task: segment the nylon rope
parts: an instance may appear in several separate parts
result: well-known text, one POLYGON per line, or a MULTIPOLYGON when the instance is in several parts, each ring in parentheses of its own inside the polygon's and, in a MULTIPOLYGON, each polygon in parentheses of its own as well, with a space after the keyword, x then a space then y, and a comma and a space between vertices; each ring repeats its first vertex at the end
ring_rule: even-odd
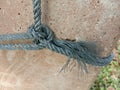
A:
MULTIPOLYGON (((91 64, 95 66, 104 66, 109 64, 112 60, 114 56, 112 52, 108 57, 102 58, 101 58, 97 55, 96 51, 92 50, 91 50, 89 42, 81 41, 78 42, 74 41, 62 40, 57 38, 52 30, 47 26, 42 24, 41 21, 41 0, 33 0, 33 6, 34 20, 34 24, 29 27, 26 33, 10 34, 0 35, 0 41, 5 41, 16 40, 23 39, 21 40, 26 40, 30 39, 34 41, 33 42, 28 44, 29 43, 17 44, 0 44, 0 49, 3 50, 20 50, 18 49, 25 50, 40 50, 44 48, 46 48, 56 52, 59 53, 63 54, 67 56, 71 59, 73 58, 74 59, 78 62, 78 64, 86 68, 86 63, 89 64, 91 64)), ((67 64, 65 65, 66 67, 69 63, 69 59, 68 59, 67 64)))

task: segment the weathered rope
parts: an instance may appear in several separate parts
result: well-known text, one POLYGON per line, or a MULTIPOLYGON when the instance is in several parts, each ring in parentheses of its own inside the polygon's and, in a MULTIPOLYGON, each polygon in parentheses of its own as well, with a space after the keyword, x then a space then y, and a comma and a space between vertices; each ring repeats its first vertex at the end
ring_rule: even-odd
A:
MULTIPOLYGON (((5 35, 0 35, 0 41, 14 40, 25 39, 32 39, 33 41, 33 43, 26 44, 28 43, 22 44, 0 44, 0 49, 5 49, 14 50, 18 49, 27 50, 39 50, 45 48, 49 49, 58 53, 64 54, 65 55, 76 60, 77 60, 78 64, 82 65, 85 69, 86 67, 86 63, 89 64, 91 64, 97 66, 103 66, 108 64, 112 61, 113 57, 113 53, 109 56, 104 58, 100 58, 95 52, 97 51, 91 50, 90 43, 88 42, 82 42, 84 41, 77 42, 73 41, 61 40, 55 37, 55 34, 51 31, 53 30, 49 29, 46 25, 41 24, 41 0, 33 0, 34 13, 34 17, 35 23, 29 27, 27 33, 23 33, 10 35, 9 34, 5 35)), ((68 60, 67 65, 69 62, 68 60)))
POLYGON ((34 24, 35 22, 34 26, 36 30, 39 30, 40 29, 41 21, 41 0, 33 0, 33 5, 34 19, 34 24))
POLYGON ((101 58, 96 54, 88 48, 90 44, 88 43, 90 42, 85 42, 81 41, 79 42, 75 42, 63 40, 57 39, 52 31, 53 30, 50 30, 47 26, 43 25, 41 25, 39 30, 37 31, 36 32, 34 26, 30 27, 32 28, 28 30, 31 30, 29 31, 34 38, 34 44, 35 42, 38 46, 39 47, 43 48, 47 48, 58 53, 64 54, 65 55, 69 57, 69 58, 73 58, 77 60, 78 62, 81 61, 84 63, 93 64, 91 65, 99 66, 103 66, 109 64, 113 58, 113 53, 109 56, 105 58, 101 58))
POLYGON ((32 39, 34 38, 29 35, 30 34, 24 33, 20 33, 16 34, 8 34, 0 35, 0 41, 6 41, 13 40, 26 39, 32 39))

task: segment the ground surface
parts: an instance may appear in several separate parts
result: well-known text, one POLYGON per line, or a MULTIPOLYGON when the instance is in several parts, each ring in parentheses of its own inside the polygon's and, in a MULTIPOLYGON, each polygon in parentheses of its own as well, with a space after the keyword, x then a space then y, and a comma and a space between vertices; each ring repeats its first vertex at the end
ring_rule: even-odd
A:
POLYGON ((120 88, 120 42, 119 40, 118 45, 117 47, 114 51, 115 56, 112 62, 107 67, 103 67, 101 72, 98 76, 95 82, 90 90, 119 90, 120 88))
MULTIPOLYGON (((119 12, 120 5, 120 1, 118 0, 63 0, 42 0, 42 22, 47 25, 54 31, 58 38, 76 40, 84 40, 93 41, 97 43, 100 45, 102 52, 101 51, 101 56, 107 56, 111 51, 114 46, 114 45, 120 34, 120 22, 119 24, 120 18, 120 10, 119 12)), ((78 80, 78 73, 77 66, 73 70, 72 72, 62 73, 58 76, 56 76, 57 71, 59 70, 66 61, 67 57, 48 50, 44 49, 45 50, 37 51, 0 51, 0 90, 80 90, 80 89, 84 90, 88 90, 88 89, 91 84, 95 79, 99 71, 99 68, 91 66, 88 66, 90 72, 88 74, 82 75, 81 76, 80 80, 78 80)), ((13 33, 26 32, 27 28, 33 23, 33 15, 32 0, 0 0, 0 34, 13 33)))

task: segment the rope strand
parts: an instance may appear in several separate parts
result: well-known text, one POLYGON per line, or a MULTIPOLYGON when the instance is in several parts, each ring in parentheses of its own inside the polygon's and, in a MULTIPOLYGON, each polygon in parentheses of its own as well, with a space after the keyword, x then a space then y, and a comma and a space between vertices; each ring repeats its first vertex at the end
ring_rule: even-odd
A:
POLYGON ((17 34, 8 34, 0 35, 0 41, 6 41, 13 40, 26 39, 32 39, 34 37, 29 37, 31 36, 26 33, 19 33, 17 34))
POLYGON ((37 30, 41 29, 40 28, 41 22, 41 0, 33 0, 33 6, 34 10, 33 8, 34 16, 35 28, 37 30))

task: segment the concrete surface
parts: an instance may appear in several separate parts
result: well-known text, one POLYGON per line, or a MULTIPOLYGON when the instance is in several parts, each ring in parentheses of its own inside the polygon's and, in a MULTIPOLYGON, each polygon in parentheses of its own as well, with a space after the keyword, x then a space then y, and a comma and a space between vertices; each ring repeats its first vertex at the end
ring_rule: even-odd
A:
MULTIPOLYGON (((116 42, 120 36, 120 9, 119 11, 120 5, 120 0, 42 0, 42 22, 47 25, 54 31, 58 38, 64 39, 88 41, 95 41, 100 48, 101 49, 100 56, 103 57, 109 55, 114 47, 115 47, 116 42)), ((99 67, 88 66, 89 70, 89 74, 81 74, 79 80, 78 79, 78 74, 77 65, 70 73, 69 71, 65 73, 63 71, 60 75, 56 75, 58 70, 59 70, 66 61, 67 57, 45 49, 44 50, 38 51, 5 51, 0 51, 0 90, 89 90, 88 88, 90 87, 91 83, 95 80, 96 76, 100 71, 99 67)), ((0 0, 0 32, 1 34, 10 33, 15 33, 24 32, 28 29, 26 28, 33 23, 33 15, 32 0, 0 0)))

